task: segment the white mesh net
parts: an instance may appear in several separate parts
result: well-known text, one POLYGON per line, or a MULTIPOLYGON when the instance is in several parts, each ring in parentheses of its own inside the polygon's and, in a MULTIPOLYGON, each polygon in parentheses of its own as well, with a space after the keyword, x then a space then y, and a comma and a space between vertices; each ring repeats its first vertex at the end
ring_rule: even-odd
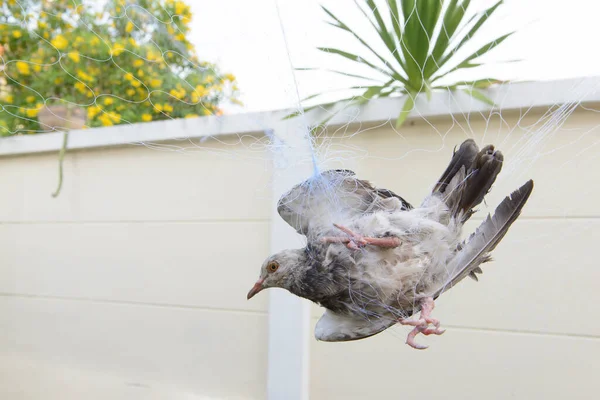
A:
MULTIPOLYGON (((190 126, 207 131, 174 133, 171 142, 124 140, 147 146, 149 150, 189 153, 199 157, 207 151, 238 160, 270 160, 278 153, 274 174, 308 165, 317 173, 330 168, 352 169, 363 179, 378 177, 374 184, 393 190, 417 206, 448 163, 452 148, 471 137, 480 147, 492 142, 505 154, 505 164, 489 199, 491 208, 481 205, 481 216, 494 209, 501 199, 532 176, 547 197, 559 183, 561 192, 572 194, 572 203, 563 194, 550 201, 534 195, 528 206, 528 219, 585 216, 591 202, 577 200, 597 195, 595 184, 599 137, 598 79, 582 77, 600 72, 591 58, 595 37, 590 31, 596 24, 592 15, 578 14, 578 22, 557 37, 558 27, 571 20, 564 12, 577 12, 576 2, 560 10, 541 0, 536 3, 475 1, 466 9, 467 2, 445 1, 436 16, 422 14, 424 1, 407 9, 395 10, 385 1, 325 2, 328 13, 322 11, 317 1, 289 2, 186 2, 175 0, 108 1, 103 3, 74 0, 6 0, 1 2, 0 31, 0 135, 5 136, 40 134, 53 130, 91 128, 184 118, 210 117, 190 126), (299 149, 281 136, 295 135, 309 152, 289 163, 285 158, 299 149), (404 30, 430 32, 429 42, 412 43, 400 34, 404 30), (466 14, 453 28, 444 17, 451 7, 466 14), (290 107, 272 115, 261 114, 221 115, 290 107), (450 37, 437 56, 428 62, 445 32, 450 37), (299 100, 316 93, 324 94, 301 104, 299 100), (304 114, 300 106, 320 105, 304 114), (543 83, 517 83, 526 80, 548 80, 543 83), (459 63, 444 62, 449 53, 459 63), (295 110, 298 115, 293 119, 282 118, 295 110), (562 43, 560 58, 554 49, 562 43), (236 128, 226 127, 234 119, 236 128), (482 20, 480 29, 472 30, 482 20)), ((590 232, 576 228, 563 230, 559 238, 551 234, 527 238, 540 249, 551 248, 569 236, 586 235, 590 232)), ((514 245, 509 234, 503 246, 514 245)))

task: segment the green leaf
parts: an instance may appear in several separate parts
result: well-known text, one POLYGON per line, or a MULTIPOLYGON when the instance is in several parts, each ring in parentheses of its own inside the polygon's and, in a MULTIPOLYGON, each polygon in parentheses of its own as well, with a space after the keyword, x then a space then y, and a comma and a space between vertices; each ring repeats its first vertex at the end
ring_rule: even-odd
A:
MULTIPOLYGON (((474 25, 458 44, 452 49, 447 51, 446 55, 442 59, 439 64, 440 68, 469 41, 487 20, 491 17, 494 12, 503 2, 503 0, 500 0, 495 4, 479 14, 479 17, 474 25)), ((476 16, 472 17, 476 19, 476 16)))
POLYGON ((357 100, 357 104, 361 105, 367 102, 376 96, 380 96, 382 91, 391 85, 394 81, 395 80, 391 80, 387 82, 382 86, 372 86, 367 89, 357 100))
POLYGON ((473 98, 485 103, 493 107, 495 106, 495 104, 490 98, 486 96, 478 90, 474 89, 465 88, 463 91, 473 97, 473 98))
POLYGON ((392 22, 392 26, 394 31, 396 35, 396 40, 400 43, 402 36, 402 27, 403 27, 401 18, 398 9, 398 5, 396 0, 387 0, 387 3, 390 10, 390 18, 392 22))
POLYGON ((470 0, 465 1, 459 5, 457 0, 451 0, 445 12, 436 42, 431 54, 426 63, 425 72, 426 79, 430 77, 435 70, 439 67, 439 62, 444 53, 448 50, 448 46, 463 18, 466 10, 470 2, 470 0))
POLYGON ((381 92, 382 88, 383 87, 373 87, 368 89, 361 95, 361 96, 357 98, 355 102, 360 105, 367 103, 370 100, 381 92))
POLYGON ((392 55, 397 61, 402 68, 405 68, 405 63, 397 47, 396 42, 393 37, 388 30, 387 26, 382 18, 377 6, 373 0, 365 0, 367 4, 377 23, 376 26, 357 2, 358 1, 354 0, 357 7, 369 21, 375 30, 377 31, 379 36, 386 46, 392 55))
POLYGON ((334 73, 349 77, 352 77, 366 80, 375 81, 379 81, 378 79, 350 73, 345 72, 337 70, 327 69, 316 68, 304 67, 297 67, 299 68, 295 68, 295 70, 300 71, 321 71, 334 73))
POLYGON ((403 124, 414 107, 414 97, 415 95, 411 93, 407 93, 406 99, 402 109, 396 121, 395 125, 396 129, 399 129, 403 124))
POLYGON ((387 76, 391 78, 393 77, 398 78, 398 77, 388 71, 386 71, 357 55, 337 49, 333 48, 318 47, 317 49, 324 52, 336 54, 353 61, 366 65, 380 73, 387 76))
MULTIPOLYGON (((381 61, 389 70, 388 75, 396 76, 398 80, 406 82, 404 78, 400 72, 394 68, 394 67, 390 62, 380 55, 380 53, 375 50, 363 39, 338 18, 330 11, 326 7, 322 6, 323 10, 332 18, 339 24, 337 25, 332 25, 338 28, 350 33, 365 47, 381 61)), ((377 28, 360 7, 358 8, 362 11, 366 18, 373 26, 378 32, 383 41, 386 42, 386 38, 382 36, 381 32, 377 28)))
POLYGON ((506 83, 507 81, 500 80, 493 78, 484 78, 486 79, 481 79, 470 81, 461 81, 456 83, 455 86, 467 86, 475 88, 483 89, 487 88, 492 85, 497 84, 506 83))
POLYGON ((471 61, 482 56, 496 47, 515 32, 511 32, 489 42, 483 46, 466 58, 456 66, 443 74, 435 77, 432 82, 437 80, 455 71, 460 69, 477 67, 482 64, 475 64, 471 63, 471 61))
POLYGON ((404 29, 400 45, 406 64, 406 70, 412 89, 419 93, 422 89, 423 73, 423 65, 419 62, 428 51, 420 45, 421 39, 425 34, 423 28, 419 19, 416 5, 418 0, 402 0, 402 10, 405 20, 404 29))
POLYGON ((477 50, 464 60, 458 65, 465 65, 469 63, 473 60, 482 56, 496 47, 500 44, 510 36, 516 32, 513 31, 498 38, 489 42, 477 50))
POLYGON ((425 91, 427 100, 430 101, 432 97, 432 92, 431 87, 427 84, 425 84, 425 91))

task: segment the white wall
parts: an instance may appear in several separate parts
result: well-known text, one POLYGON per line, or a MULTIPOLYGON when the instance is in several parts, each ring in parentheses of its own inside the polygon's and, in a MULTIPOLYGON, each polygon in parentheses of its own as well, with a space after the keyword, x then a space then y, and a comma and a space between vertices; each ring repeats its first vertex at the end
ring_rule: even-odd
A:
POLYGON ((0 208, 0 359, 0 399, 79 399, 186 398, 185 393, 223 398, 258 399, 265 397, 267 328, 266 295, 248 302, 245 295, 258 275, 258 269, 268 251, 270 173, 264 161, 239 161, 213 153, 188 155, 152 150, 138 145, 68 153, 65 165, 65 185, 58 199, 50 198, 57 181, 57 158, 55 154, 1 158, 0 186, 4 188, 0 208))
MULTIPOLYGON (((68 152, 65 167, 65 187, 57 199, 50 198, 57 180, 57 154, 4 155, 0 160, 0 244, 0 399, 266 399, 267 355, 267 296, 259 295, 249 302, 244 298, 269 250, 272 175, 269 153, 259 147, 235 145, 236 139, 204 142, 212 150, 184 153, 127 145, 68 152)), ((478 284, 469 279, 440 298, 435 312, 448 330, 443 336, 420 339, 431 347, 422 353, 403 344, 408 328, 400 327, 362 341, 347 343, 320 343, 310 338, 310 399, 423 398, 548 399, 593 398, 599 391, 600 324, 596 318, 600 275, 594 250, 598 242, 600 160, 598 152, 600 113, 579 108, 561 129, 531 147, 543 110, 528 113, 523 119, 518 112, 504 112, 487 122, 473 114, 468 123, 461 118, 437 117, 407 125, 399 134, 389 127, 355 123, 329 132, 321 142, 335 160, 329 166, 350 168, 376 184, 394 190, 417 205, 446 166, 454 145, 471 136, 481 143, 496 142, 507 158, 503 174, 471 228, 508 193, 532 176, 537 185, 525 211, 495 252, 495 262, 487 264, 478 284)), ((314 324, 322 311, 314 306, 311 320, 314 324)))

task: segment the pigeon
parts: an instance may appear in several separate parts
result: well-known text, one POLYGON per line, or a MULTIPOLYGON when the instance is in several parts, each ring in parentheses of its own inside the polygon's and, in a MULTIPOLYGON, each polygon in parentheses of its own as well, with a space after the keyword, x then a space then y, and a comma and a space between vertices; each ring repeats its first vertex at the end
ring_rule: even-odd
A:
POLYGON ((482 272, 481 264, 491 261, 491 254, 520 214, 533 189, 533 181, 529 180, 500 203, 493 216, 489 215, 467 239, 462 240, 462 228, 489 191, 501 171, 504 155, 491 144, 481 149, 469 138, 456 149, 447 168, 419 207, 414 207, 403 198, 390 190, 377 188, 366 180, 359 180, 351 170, 330 170, 322 172, 295 186, 278 201, 277 210, 282 219, 306 238, 306 247, 299 249, 288 249, 268 257, 262 265, 259 278, 247 295, 248 300, 266 288, 281 288, 324 307, 325 311, 315 326, 316 340, 335 342, 363 339, 379 333, 396 324, 413 326, 405 343, 416 349, 428 348, 416 342, 416 335, 441 335, 440 321, 431 315, 439 296, 468 276, 476 280, 482 272))

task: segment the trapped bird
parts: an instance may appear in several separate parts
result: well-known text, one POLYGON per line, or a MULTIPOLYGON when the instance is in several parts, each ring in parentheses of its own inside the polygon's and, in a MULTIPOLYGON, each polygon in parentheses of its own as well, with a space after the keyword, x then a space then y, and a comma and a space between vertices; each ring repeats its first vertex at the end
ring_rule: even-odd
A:
POLYGON ((477 279, 481 264, 492 260, 490 255, 519 215, 533 189, 533 180, 528 181, 504 200, 465 241, 461 240, 462 227, 489 191, 502 167, 503 155, 491 145, 480 150, 473 140, 465 140, 453 155, 450 164, 419 207, 415 208, 401 197, 389 190, 376 188, 366 181, 357 179, 351 170, 329 170, 294 187, 278 201, 278 211, 281 217, 299 233, 307 236, 306 248, 282 251, 266 259, 261 269, 259 279, 248 294, 248 300, 265 288, 280 287, 327 308, 315 327, 315 338, 324 341, 347 341, 365 338, 381 332, 397 323, 414 326, 405 343, 416 349, 427 348, 415 341, 416 334, 441 335, 440 322, 431 315, 436 298, 467 276, 477 279), (420 318, 411 319, 419 311, 420 318))

